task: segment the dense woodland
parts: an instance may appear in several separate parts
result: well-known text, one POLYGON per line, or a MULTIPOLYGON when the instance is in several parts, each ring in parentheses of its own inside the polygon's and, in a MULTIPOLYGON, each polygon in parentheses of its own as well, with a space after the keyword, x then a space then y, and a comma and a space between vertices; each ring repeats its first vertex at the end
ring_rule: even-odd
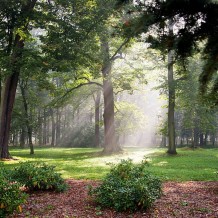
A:
POLYGON ((156 0, 150 1, 90 0, 1 0, 0 9, 0 76, 1 90, 0 139, 0 150, 1 158, 11 158, 7 147, 11 145, 23 147, 30 146, 30 154, 34 154, 34 146, 45 145, 71 147, 102 147, 105 153, 119 152, 124 145, 132 146, 127 137, 136 134, 141 135, 141 144, 146 144, 146 134, 149 130, 144 128, 149 111, 155 110, 157 105, 152 105, 153 97, 146 88, 153 82, 153 87, 165 101, 162 105, 165 109, 157 116, 156 134, 148 146, 163 146, 171 154, 176 154, 176 146, 188 145, 192 147, 203 146, 218 146, 218 92, 218 43, 217 39, 218 31, 218 5, 216 0, 156 0), (153 108, 144 111, 142 105, 151 104, 153 108), (149 97, 149 101, 142 97, 145 91, 149 97))

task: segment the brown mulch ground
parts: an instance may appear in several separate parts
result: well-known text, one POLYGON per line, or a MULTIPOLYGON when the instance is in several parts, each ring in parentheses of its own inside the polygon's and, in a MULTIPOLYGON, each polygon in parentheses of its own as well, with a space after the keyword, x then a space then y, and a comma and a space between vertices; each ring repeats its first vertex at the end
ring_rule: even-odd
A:
POLYGON ((94 181, 78 180, 66 180, 70 187, 68 191, 64 193, 44 192, 37 192, 29 194, 28 202, 23 207, 23 212, 19 214, 15 214, 9 217, 54 218, 128 218, 169 218, 173 217, 184 218, 218 218, 218 182, 185 182, 181 183, 175 182, 167 182, 163 184, 163 196, 155 202, 154 206, 148 212, 126 213, 118 213, 110 209, 102 209, 93 203, 87 194, 88 190, 87 185, 92 185, 96 186, 98 183, 94 181))

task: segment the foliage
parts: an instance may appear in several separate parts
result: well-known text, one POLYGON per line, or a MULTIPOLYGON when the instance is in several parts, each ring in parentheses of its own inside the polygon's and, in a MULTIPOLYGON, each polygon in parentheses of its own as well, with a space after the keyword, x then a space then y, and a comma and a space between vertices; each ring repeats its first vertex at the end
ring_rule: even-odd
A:
POLYGON ((96 202, 105 207, 111 207, 118 211, 123 211, 130 210, 132 211, 140 209, 148 209, 161 194, 161 181, 155 176, 147 170, 147 162, 145 161, 140 164, 134 165, 130 159, 128 160, 123 160, 118 164, 113 166, 111 170, 104 180, 102 184, 98 187, 90 191, 91 194, 94 194, 96 202))
POLYGON ((66 190, 67 186, 64 181, 58 173, 54 171, 55 166, 51 166, 45 163, 40 163, 22 162, 24 163, 20 163, 18 167, 14 167, 16 168, 11 172, 10 176, 12 181, 14 181, 18 182, 26 187, 30 190, 54 190, 58 192, 62 192, 66 190))
MULTIPOLYGON (((62 138, 61 143, 62 146, 65 147, 72 147, 85 148, 94 147, 95 141, 95 127, 93 124, 89 123, 84 123, 83 125, 75 127, 74 129, 69 132, 68 132, 67 136, 62 138)), ((103 144, 103 130, 101 127, 100 132, 100 143, 103 144)))
MULTIPOLYGON (((198 51, 198 47, 197 45, 199 41, 206 41, 204 48, 202 57, 205 61, 200 77, 202 92, 206 92, 206 96, 209 97, 217 104, 217 80, 217 66, 218 62, 216 57, 218 53, 217 35, 218 23, 217 15, 218 11, 218 5, 217 1, 205 0, 192 1, 190 0, 177 0, 173 1, 169 0, 164 1, 156 0, 151 1, 139 1, 139 4, 131 5, 131 10, 127 8, 125 13, 129 13, 128 27, 124 27, 124 31, 127 36, 137 36, 144 32, 148 36, 146 40, 151 44, 151 47, 167 51, 167 49, 170 45, 175 50, 178 58, 184 59, 192 55, 194 49, 198 51), (173 20, 176 27, 175 35, 173 37, 169 38, 167 27, 169 20, 173 20)), ((119 1, 123 3, 127 1, 119 1)))
POLYGON ((137 131, 143 128, 144 126, 145 121, 145 117, 143 113, 138 106, 132 103, 130 103, 126 101, 118 101, 120 102, 116 102, 116 131, 117 131, 119 135, 126 134, 132 134, 137 131))
POLYGON ((27 195, 20 190, 20 186, 19 183, 9 181, 6 177, 5 170, 4 172, 3 166, 1 166, 0 177, 0 217, 3 217, 7 215, 5 214, 10 214, 14 212, 16 210, 20 212, 21 212, 22 208, 21 209, 21 204, 25 203, 25 202, 27 195))

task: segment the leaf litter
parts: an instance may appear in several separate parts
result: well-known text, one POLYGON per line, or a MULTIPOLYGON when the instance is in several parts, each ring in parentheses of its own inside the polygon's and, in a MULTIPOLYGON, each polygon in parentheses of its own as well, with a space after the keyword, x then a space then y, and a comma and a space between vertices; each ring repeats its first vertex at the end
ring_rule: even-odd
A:
POLYGON ((99 185, 100 181, 84 180, 79 180, 69 179, 65 181, 69 184, 69 190, 63 193, 49 192, 35 192, 29 193, 29 197, 26 203, 22 207, 22 213, 17 212, 7 217, 10 218, 28 218, 26 217, 35 218, 169 218, 174 217, 183 218, 218 218, 218 181, 210 182, 191 181, 187 182, 167 182, 163 183, 163 196, 155 202, 152 208, 147 211, 141 211, 132 213, 130 212, 117 212, 111 208, 103 209, 93 201, 88 194, 88 186, 91 185, 95 187, 99 185))

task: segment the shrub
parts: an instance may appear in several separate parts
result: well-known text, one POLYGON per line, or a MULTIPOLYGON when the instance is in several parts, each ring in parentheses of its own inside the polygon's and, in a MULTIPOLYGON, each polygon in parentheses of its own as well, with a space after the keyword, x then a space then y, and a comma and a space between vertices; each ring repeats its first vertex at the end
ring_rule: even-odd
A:
POLYGON ((17 183, 13 183, 8 180, 3 173, 4 169, 2 168, 1 167, 0 178, 0 217, 4 217, 8 214, 10 214, 14 212, 14 210, 19 210, 17 211, 21 212, 21 204, 23 204, 26 200, 27 195, 20 190, 20 185, 17 183))
POLYGON ((90 190, 90 194, 95 196, 95 201, 104 207, 111 207, 118 211, 124 211, 129 210, 133 211, 142 209, 144 210, 152 206, 155 200, 160 197, 161 193, 161 181, 154 175, 147 170, 147 164, 144 160, 141 164, 134 165, 131 160, 123 160, 117 165, 113 165, 109 173, 103 181, 99 187, 90 190))
POLYGON ((54 171, 55 166, 51 166, 44 163, 38 163, 24 162, 19 164, 20 165, 13 170, 15 171, 12 171, 10 176, 12 181, 16 181, 26 187, 30 190, 54 190, 58 192, 62 192, 66 190, 67 188, 67 184, 65 183, 63 178, 61 178, 60 174, 54 171))

